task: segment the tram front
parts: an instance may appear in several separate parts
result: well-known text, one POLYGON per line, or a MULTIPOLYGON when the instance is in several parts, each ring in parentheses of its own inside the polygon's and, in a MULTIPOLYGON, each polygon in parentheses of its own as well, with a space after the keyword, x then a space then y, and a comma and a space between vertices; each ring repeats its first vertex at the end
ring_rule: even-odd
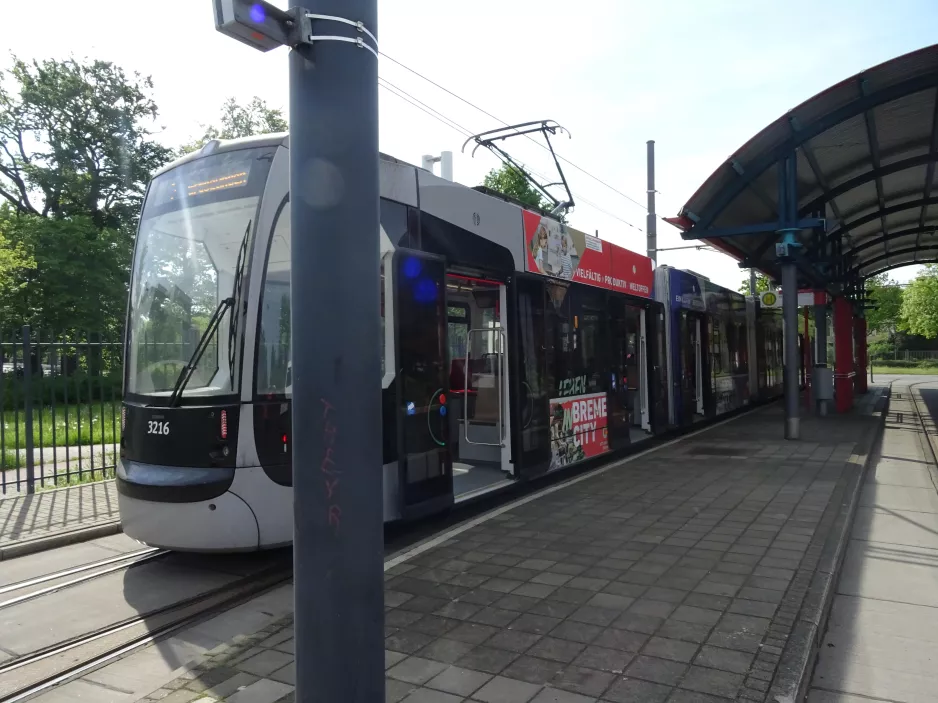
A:
MULTIPOLYGON (((120 459, 116 478, 124 533, 147 544, 179 550, 220 551, 247 550, 289 542, 292 530, 289 487, 270 480, 257 458, 252 409, 258 299, 275 218, 281 211, 286 192, 287 153, 280 135, 221 143, 213 140, 200 151, 170 164, 154 177, 147 191, 136 239, 126 326, 124 394, 120 459), (284 193, 269 193, 272 186, 284 193)), ((282 379, 273 383, 287 396, 289 342, 280 350, 282 379)))

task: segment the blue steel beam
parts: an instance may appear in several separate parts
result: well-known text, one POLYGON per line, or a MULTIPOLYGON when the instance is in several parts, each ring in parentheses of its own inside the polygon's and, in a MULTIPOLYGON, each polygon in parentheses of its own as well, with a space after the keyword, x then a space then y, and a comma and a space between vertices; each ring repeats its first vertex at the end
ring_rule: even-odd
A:
MULTIPOLYGON (((907 262, 901 262, 892 264, 878 268, 863 275, 867 278, 899 268, 903 268, 911 264, 907 262)), ((938 249, 927 256, 917 258, 916 262, 919 264, 938 264, 938 249)))
POLYGON ((923 206, 938 204, 938 197, 931 197, 927 199, 920 199, 897 204, 879 210, 842 225, 835 230, 835 234, 845 235, 855 228, 873 221, 883 216, 893 214, 907 210, 914 209, 923 206))
MULTIPOLYGON (((935 169, 935 159, 938 158, 938 89, 936 91, 934 112, 932 122, 932 127, 929 154, 932 158, 929 162, 927 167, 924 187, 923 192, 923 199, 926 200, 930 199, 933 184, 935 169)), ((919 223, 920 228, 925 227, 926 214, 929 206, 923 206, 920 214, 919 223)), ((920 235, 916 240, 916 246, 918 246, 920 239, 920 235)))
POLYGON ((850 179, 830 188, 829 192, 817 197, 799 209, 802 215, 816 212, 832 199, 882 177, 928 164, 933 164, 938 158, 938 153, 927 153, 918 155, 883 166, 878 169, 873 169, 850 179))
MULTIPOLYGON (((759 234, 773 234, 781 229, 787 228, 789 224, 779 221, 774 221, 736 227, 712 228, 700 231, 696 226, 681 234, 682 238, 686 240, 711 239, 759 234)), ((812 229, 824 226, 825 220, 821 218, 805 218, 795 222, 792 229, 812 229)))
POLYGON ((705 227, 710 226, 724 209, 757 178, 787 153, 790 153, 809 140, 839 124, 879 105, 938 86, 938 71, 917 76, 873 92, 841 107, 804 125, 797 134, 791 136, 773 149, 768 150, 755 159, 747 167, 744 175, 736 179, 725 187, 698 216, 701 225, 705 227))
MULTIPOLYGON (((938 252, 938 244, 934 245, 930 245, 922 249, 915 247, 911 247, 895 251, 885 254, 857 263, 850 268, 850 272, 857 272, 874 264, 884 261, 895 258, 911 254, 914 256, 917 252, 929 252, 933 251, 938 252)), ((915 260, 914 258, 900 262, 896 264, 907 265, 912 264, 915 260)))
POLYGON ((879 237, 865 241, 861 244, 851 248, 850 253, 855 254, 870 248, 892 240, 915 234, 919 235, 916 239, 916 246, 919 246, 921 233, 938 230, 938 225, 926 225, 924 226, 917 226, 898 231, 879 237))
MULTIPOLYGON (((834 198, 829 195, 831 189, 829 183, 820 167, 809 141, 805 141, 800 147, 816 180, 821 188, 825 202, 829 203, 833 214, 837 220, 842 222, 844 218, 841 211, 834 198)), ((800 124, 796 117, 792 115, 789 119, 789 124, 796 135, 799 130, 800 124)))
MULTIPOLYGON (((874 172, 878 171, 881 167, 880 151, 878 139, 878 135, 873 108, 864 111, 864 117, 868 142, 870 150, 872 167, 874 172)), ((885 195, 881 176, 877 175, 874 180, 876 189, 883 235, 888 235, 888 230, 885 216, 882 212, 885 208, 885 195)), ((863 76, 859 77, 859 89, 861 96, 865 97, 869 96, 868 80, 863 76)), ((888 253, 888 247, 884 241, 884 245, 888 253)))

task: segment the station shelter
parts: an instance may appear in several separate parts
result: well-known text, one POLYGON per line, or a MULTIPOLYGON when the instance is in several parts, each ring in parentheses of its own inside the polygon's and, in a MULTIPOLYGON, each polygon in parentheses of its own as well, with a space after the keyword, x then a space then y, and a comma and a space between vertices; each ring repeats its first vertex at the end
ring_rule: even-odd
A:
MULTIPOLYGON (((833 85, 784 114, 746 142, 708 177, 675 217, 664 219, 680 229, 685 240, 701 240, 736 259, 740 267, 762 272, 783 289, 824 292, 814 303, 815 321, 833 320, 834 354, 833 382, 836 411, 850 411, 856 394, 867 392, 867 343, 865 279, 905 265, 938 262, 938 187, 934 174, 938 152, 938 48, 935 44, 890 60, 833 85)), ((799 437, 798 388, 793 375, 786 385, 786 438, 799 437)), ((798 323, 797 300, 782 297, 786 335, 794 346, 798 323)), ((817 325, 815 338, 827 346, 827 323, 817 325)), ((821 360, 814 358, 814 376, 821 360)))

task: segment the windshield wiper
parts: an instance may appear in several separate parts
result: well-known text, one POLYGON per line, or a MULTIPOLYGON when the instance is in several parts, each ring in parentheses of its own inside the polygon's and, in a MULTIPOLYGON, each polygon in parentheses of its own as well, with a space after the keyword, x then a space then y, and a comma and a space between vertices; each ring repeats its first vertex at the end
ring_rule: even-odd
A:
POLYGON ((185 387, 191 378, 200 360, 208 346, 208 342, 211 338, 219 324, 223 314, 228 309, 234 306, 234 298, 226 298, 220 301, 205 330, 201 335, 190 359, 178 376, 168 403, 168 407, 175 407, 185 387))
POLYGON ((246 254, 247 246, 252 220, 249 220, 242 238, 236 263, 231 312, 231 319, 229 323, 228 344, 229 382, 232 389, 234 388, 235 362, 237 350, 235 344, 240 318, 241 296, 244 267, 247 259, 246 254), (236 300, 238 304, 236 311, 234 303, 236 300))

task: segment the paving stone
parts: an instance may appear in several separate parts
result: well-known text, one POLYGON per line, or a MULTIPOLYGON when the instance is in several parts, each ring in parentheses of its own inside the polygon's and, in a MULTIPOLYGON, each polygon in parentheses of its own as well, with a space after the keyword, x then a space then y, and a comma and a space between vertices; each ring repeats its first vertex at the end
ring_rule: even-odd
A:
POLYGON ((494 675, 500 673, 516 659, 521 653, 481 645, 476 647, 458 660, 457 665, 463 668, 479 671, 494 675))
POLYGON ((717 610, 722 611, 727 609, 733 600, 729 597, 706 594, 705 593, 693 592, 684 600, 684 605, 702 608, 710 610, 717 610))
POLYGON ((490 680, 492 675, 451 665, 426 683, 426 687, 438 690, 458 696, 469 696, 490 680))
POLYGON ((542 686, 524 681, 499 676, 492 679, 473 695, 473 698, 484 703, 528 703, 541 690, 542 686))
POLYGON ((607 628, 594 640, 592 644, 611 649, 623 651, 638 652, 649 638, 649 634, 615 628, 607 628))
POLYGON ((771 618, 775 613, 778 608, 774 604, 743 599, 734 599, 728 609, 730 613, 755 616, 765 618, 771 618))
POLYGON ((742 685, 744 679, 743 675, 697 666, 690 667, 680 684, 682 688, 728 698, 735 698, 739 689, 742 685))
POLYGON ((602 699, 618 703, 664 703, 674 689, 672 687, 631 678, 624 677, 616 681, 604 695, 602 699))
POLYGON ((704 646, 694 661, 698 665, 739 674, 746 674, 749 670, 752 660, 752 654, 735 650, 731 650, 710 646, 704 646))
POLYGON ((250 674, 262 677, 282 668, 291 662, 293 658, 291 655, 273 650, 263 650, 249 659, 243 661, 237 664, 239 669, 250 674))
POLYGON ((585 644, 578 642, 556 638, 548 636, 543 638, 528 650, 528 655, 550 660, 567 663, 572 662, 585 648, 585 644))
POLYGON ((546 634, 560 624, 561 620, 560 618, 529 614, 524 614, 514 621, 511 626, 511 629, 534 634, 541 635, 546 634))
POLYGON ((434 637, 421 633, 401 630, 385 638, 385 648, 394 651, 402 652, 408 654, 412 654, 434 641, 434 637))
POLYGON ((551 637, 559 638, 587 644, 593 640, 602 632, 604 628, 598 625, 593 625, 570 620, 563 622, 550 632, 551 637))
POLYGON ((667 703, 726 703, 726 699, 699 692, 680 689, 675 689, 667 700, 667 703))
POLYGON ((687 669, 687 665, 683 663, 644 655, 640 655, 635 658, 625 671, 626 676, 671 686, 675 686, 687 669))
POLYGON ((459 703, 463 700, 461 696, 430 689, 422 688, 414 691, 404 698, 400 703, 459 703))
POLYGON ((289 685, 263 678, 235 693, 226 699, 226 703, 274 703, 288 694, 293 691, 294 687, 289 685))
POLYGON ((634 653, 589 644, 577 657, 574 661, 574 665, 587 668, 609 672, 616 674, 621 674, 634 657, 634 653))
POLYGON ((502 676, 542 685, 548 683, 555 677, 561 674, 565 668, 564 663, 523 655, 517 659, 501 673, 502 676))
POLYGON ((616 677, 614 673, 576 665, 570 665, 562 673, 555 677, 551 683, 552 686, 586 696, 597 698, 612 684, 616 677))
MULTIPOLYGON (((634 602, 629 609, 630 613, 658 618, 666 618, 676 609, 677 605, 673 602, 654 600, 649 597, 644 597, 634 602)), ((686 594, 683 592, 673 591, 675 593, 680 593, 682 596, 681 601, 686 594)), ((668 589, 659 589, 663 591, 668 589)))
POLYGON ((406 659, 387 670, 387 677, 415 684, 423 684, 447 668, 445 663, 414 656, 406 659))
POLYGON ((652 637, 645 645, 642 650, 642 654, 681 662, 688 663, 692 661, 698 648, 697 644, 678 640, 661 637, 652 637))
POLYGON ((677 608, 671 616, 672 619, 685 621, 698 624, 709 625, 715 625, 720 619, 722 614, 720 611, 707 609, 691 606, 686 606, 682 605, 677 608))
POLYGON ((434 641, 417 652, 419 656, 441 662, 451 664, 457 661, 474 648, 474 644, 443 638, 434 641))

